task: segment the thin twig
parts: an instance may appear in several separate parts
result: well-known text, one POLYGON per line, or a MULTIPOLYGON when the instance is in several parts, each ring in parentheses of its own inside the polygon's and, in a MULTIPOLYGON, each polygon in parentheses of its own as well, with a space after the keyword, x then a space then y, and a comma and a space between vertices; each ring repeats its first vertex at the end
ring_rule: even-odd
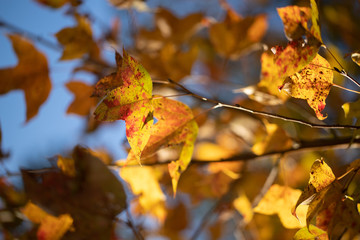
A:
POLYGON ((313 128, 328 129, 360 129, 360 126, 348 125, 334 125, 316 124, 306 121, 298 119, 287 117, 280 115, 251 109, 238 105, 239 104, 233 105, 224 103, 211 99, 204 97, 193 92, 188 89, 182 85, 170 79, 167 80, 169 81, 162 81, 156 80, 152 82, 164 84, 170 84, 174 85, 178 87, 183 91, 200 100, 211 103, 215 104, 218 107, 222 107, 234 109, 246 112, 253 114, 272 118, 300 124, 313 128))
POLYGON ((358 94, 360 94, 360 92, 358 91, 352 90, 341 86, 333 83, 333 86, 344 90, 347 91, 352 92, 358 94))
POLYGON ((140 240, 144 240, 144 238, 141 234, 137 229, 133 221, 130 213, 128 208, 126 208, 126 213, 128 221, 128 224, 131 229, 132 229, 134 236, 135 234, 136 239, 140 240))

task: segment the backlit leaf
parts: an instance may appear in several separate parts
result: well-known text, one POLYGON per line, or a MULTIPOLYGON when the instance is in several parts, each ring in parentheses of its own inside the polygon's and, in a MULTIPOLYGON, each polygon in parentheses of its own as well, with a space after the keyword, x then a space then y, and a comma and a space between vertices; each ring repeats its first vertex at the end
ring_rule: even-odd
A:
POLYGON ((160 187, 158 179, 156 177, 155 171, 152 167, 143 166, 141 167, 124 167, 120 169, 120 175, 130 186, 132 191, 138 198, 139 207, 137 208, 139 213, 142 214, 149 213, 155 217, 162 223, 165 219, 166 215, 165 202, 166 197, 162 191, 160 187))
POLYGON ((98 56, 98 48, 92 37, 92 31, 91 26, 88 20, 84 17, 75 14, 75 17, 77 22, 77 26, 73 27, 68 27, 61 30, 57 33, 55 35, 59 43, 63 45, 64 47, 63 53, 60 60, 70 60, 80 58, 85 54, 89 53, 89 54, 94 56, 98 56))
POLYGON ((86 83, 79 81, 71 81, 66 84, 67 89, 73 93, 75 97, 73 101, 69 106, 67 110, 67 113, 72 113, 77 114, 81 116, 86 116, 90 113, 91 109, 95 107, 96 105, 96 99, 94 98, 90 98, 91 95, 93 91, 93 87, 86 84, 86 83))
POLYGON ((321 43, 322 43, 321 32, 320 34, 319 16, 318 7, 316 3, 316 0, 310 0, 311 6, 311 13, 312 25, 310 31, 315 38, 321 43))
POLYGON ((237 198, 233 201, 233 204, 235 208, 242 216, 245 224, 249 223, 252 220, 253 216, 253 212, 251 203, 245 193, 241 192, 237 198))
POLYGON ((300 190, 293 189, 289 187, 283 186, 277 184, 273 184, 270 188, 265 195, 254 209, 254 212, 268 215, 277 214, 279 217, 282 223, 285 228, 300 228, 305 226, 306 222, 305 220, 307 208, 303 208, 299 209, 299 220, 292 216, 291 211, 296 202, 296 201, 301 194, 300 190))
POLYGON ((327 117, 324 117, 321 112, 325 107, 326 104, 325 101, 328 95, 333 84, 333 73, 330 64, 324 58, 318 55, 312 60, 312 62, 306 66, 298 73, 296 73, 285 80, 283 85, 279 88, 289 93, 288 94, 293 97, 302 99, 306 99, 308 104, 315 112, 318 119, 323 120, 327 117))
POLYGON ((281 8, 277 8, 277 11, 284 25, 284 30, 287 37, 291 40, 297 39, 304 35, 305 35, 305 33, 308 28, 307 23, 311 16, 311 9, 307 7, 289 6, 281 8))
POLYGON ((328 240, 328 236, 326 232, 326 231, 323 230, 311 224, 311 226, 310 224, 308 229, 308 227, 304 227, 302 228, 298 231, 296 233, 294 236, 294 240, 311 240, 315 239, 322 240, 328 240))
POLYGON ((71 230, 73 222, 72 217, 68 214, 63 214, 57 217, 49 214, 36 205, 30 202, 29 201, 22 211, 25 216, 30 220, 35 223, 40 224, 40 225, 37 231, 37 238, 44 240, 54 240, 61 239, 67 231, 71 230))
POLYGON ((353 121, 355 117, 356 121, 360 116, 360 99, 358 100, 350 103, 346 103, 342 105, 343 111, 344 109, 345 118, 350 120, 351 124, 353 121))
POLYGON ((20 89, 24 91, 26 103, 26 121, 28 121, 37 114, 41 105, 46 101, 51 89, 51 82, 49 76, 49 72, 47 60, 45 55, 37 50, 29 41, 17 35, 8 35, 11 41, 15 52, 18 58, 18 65, 12 68, 0 69, 0 94, 5 94, 10 91, 20 89))
POLYGON ((152 90, 152 82, 150 76, 143 66, 124 51, 123 51, 123 60, 117 60, 118 68, 118 72, 114 74, 111 78, 116 80, 116 84, 122 81, 122 85, 107 93, 107 94, 97 107, 94 113, 96 120, 103 121, 125 120, 126 126, 126 135, 132 150, 133 150, 137 159, 140 160, 141 153, 149 140, 153 123, 152 90), (117 79, 121 76, 121 80, 117 79))
POLYGON ((210 26, 209 31, 210 39, 216 50, 220 55, 227 58, 236 59, 247 50, 256 43, 260 41, 264 35, 267 29, 267 20, 265 15, 260 15, 253 17, 247 17, 242 19, 232 18, 230 17, 226 18, 224 22, 216 23, 210 26))
POLYGON ((277 124, 273 124, 266 122, 265 121, 266 133, 264 137, 261 133, 261 135, 255 143, 252 148, 252 150, 255 154, 260 155, 261 155, 268 152, 285 150, 291 148, 293 144, 293 142, 282 128, 280 128, 277 124))
POLYGON ((351 58, 353 61, 354 62, 359 66, 360 66, 360 51, 356 51, 358 52, 354 52, 351 54, 351 58))

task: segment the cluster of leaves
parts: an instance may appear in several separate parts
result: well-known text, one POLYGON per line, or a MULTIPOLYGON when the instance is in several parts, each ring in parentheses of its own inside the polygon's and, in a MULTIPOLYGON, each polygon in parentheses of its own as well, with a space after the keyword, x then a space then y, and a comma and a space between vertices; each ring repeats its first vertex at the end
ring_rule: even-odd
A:
MULTIPOLYGON (((261 42, 269 26, 265 14, 242 17, 224 0, 218 2, 225 14, 224 20, 216 20, 195 12, 180 19, 167 9, 159 8, 154 13, 155 27, 151 30, 142 28, 135 34, 133 47, 119 53, 115 51, 115 69, 101 57, 104 45, 121 42, 115 25, 105 36, 95 40, 91 23, 85 14, 80 13, 81 2, 72 0, 37 0, 50 8, 68 7, 77 25, 60 30, 55 36, 62 49, 61 61, 78 60, 80 64, 73 72, 84 71, 94 74, 96 81, 93 86, 77 80, 69 81, 65 86, 75 96, 66 113, 88 117, 88 132, 95 131, 102 122, 125 120, 127 142, 130 147, 126 160, 113 161, 107 156, 82 147, 75 147, 71 157, 58 156, 52 160, 53 167, 46 169, 21 171, 25 191, 16 191, 4 176, 0 178, 1 194, 5 207, 0 217, 4 223, 4 235, 9 238, 20 235, 42 239, 74 239, 87 238, 106 239, 130 236, 122 226, 130 228, 137 239, 152 235, 178 239, 185 237, 184 230, 190 228, 194 220, 191 212, 199 206, 207 206, 206 199, 214 205, 201 221, 192 238, 196 238, 206 224, 213 240, 227 234, 225 230, 231 218, 238 222, 237 232, 253 238, 272 239, 291 237, 298 239, 324 239, 346 237, 350 239, 360 233, 360 219, 358 205, 360 200, 359 161, 353 161, 341 177, 336 178, 331 169, 315 150, 319 146, 327 149, 322 155, 335 159, 342 159, 334 154, 333 147, 342 147, 360 143, 355 132, 348 130, 359 128, 354 125, 337 125, 313 124, 302 119, 306 117, 315 121, 327 119, 322 113, 333 82, 333 71, 350 78, 345 71, 334 67, 318 53, 321 46, 325 47, 320 33, 319 12, 315 0, 311 0, 307 6, 289 6, 277 9, 284 26, 285 34, 289 41, 285 46, 275 46, 268 50, 261 42), (181 81, 200 64, 206 74, 201 87, 211 89, 213 84, 223 86, 240 59, 255 57, 261 64, 260 79, 257 84, 241 89, 248 96, 233 100, 232 105, 221 102, 228 97, 219 96, 219 100, 213 100, 191 91, 181 81), (25 217, 35 224, 28 232, 19 233, 18 229, 25 217), (289 97, 304 99, 315 113, 304 110, 305 106, 289 97), (143 219, 157 219, 157 228, 148 227, 143 219), (266 157, 277 159, 275 164, 261 163, 257 159, 266 157), (188 105, 174 97, 187 95, 193 98, 188 105), (306 182, 306 173, 310 168, 310 179, 304 191, 299 190, 306 182), (122 182, 108 169, 110 165, 117 170, 122 182), (292 153, 307 149, 313 150, 311 155, 292 153), (294 125, 274 120, 274 117, 298 123, 294 125), (218 214, 218 218, 210 224, 208 219, 210 214, 218 214), (327 128, 344 128, 335 133, 323 131, 327 128), (126 212, 127 221, 120 218, 122 212, 126 212), (297 118, 279 116, 284 112, 297 118), (278 164, 281 170, 275 184, 278 164), (131 214, 135 214, 137 222, 133 222, 131 214), (283 225, 283 232, 274 231, 283 225), (265 170, 272 169, 268 178, 265 170), (129 188, 124 190, 123 183, 129 188)), ((16 34, 8 34, 19 60, 17 67, 0 70, 0 94, 17 89, 24 90, 27 109, 27 121, 35 117, 51 90, 47 59, 30 41, 16 34)), ((333 119, 349 124, 359 116, 359 102, 343 104, 345 115, 338 109, 333 119)), ((111 1, 112 6, 130 11, 149 11, 150 7, 141 1, 111 1)), ((358 64, 358 52, 353 52, 352 59, 358 64)), ((335 93, 335 100, 341 99, 340 95, 335 93)), ((0 159, 7 156, 0 151, 0 159)))

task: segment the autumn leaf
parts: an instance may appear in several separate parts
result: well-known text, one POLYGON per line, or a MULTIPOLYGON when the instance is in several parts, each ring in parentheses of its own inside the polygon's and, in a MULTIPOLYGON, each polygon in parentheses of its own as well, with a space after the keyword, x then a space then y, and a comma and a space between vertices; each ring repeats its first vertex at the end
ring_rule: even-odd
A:
POLYGON ((284 25, 284 30, 286 35, 288 39, 292 40, 301 38, 301 36, 305 35, 306 31, 308 28, 307 23, 311 16, 311 9, 307 7, 289 6, 281 8, 277 8, 277 11, 284 25))
POLYGON ((67 231, 72 230, 73 218, 68 214, 63 214, 57 217, 49 214, 42 209, 36 205, 30 202, 29 201, 22 211, 25 216, 30 220, 35 223, 40 224, 40 225, 37 231, 37 238, 44 240, 54 240, 61 239, 67 231))
POLYGON ((75 168, 75 177, 56 169, 44 170, 35 173, 31 171, 21 170, 25 191, 29 199, 34 203, 44 207, 50 212, 55 215, 70 214, 74 221, 75 232, 67 232, 68 239, 90 238, 103 239, 109 239, 112 233, 113 227, 113 221, 116 215, 117 215, 126 208, 126 196, 122 185, 119 181, 102 161, 93 155, 86 149, 80 147, 76 147, 73 153, 73 157, 75 168))
POLYGON ((266 135, 264 136, 261 135, 255 143, 252 148, 252 151, 257 155, 262 155, 269 152, 285 150, 291 148, 293 144, 293 142, 289 137, 285 131, 276 124, 272 124, 265 121, 266 135))
POLYGON ((80 0, 37 0, 35 1, 46 6, 53 8, 59 8, 63 6, 68 3, 71 3, 73 7, 74 6, 77 6, 82 3, 81 2, 80 0))
POLYGON ((71 81, 66 84, 67 89, 73 93, 75 97, 75 98, 68 108, 67 111, 68 114, 71 113, 77 114, 81 116, 86 116, 90 113, 91 109, 95 107, 97 102, 96 103, 96 99, 90 97, 93 91, 93 87, 86 84, 86 83, 79 81, 71 81))
POLYGON ((109 0, 110 3, 119 9, 128 9, 133 8, 138 11, 141 12, 149 12, 150 10, 148 6, 145 1, 139 0, 109 0))
POLYGON ((91 26, 88 20, 84 16, 75 15, 76 20, 78 25, 74 27, 68 27, 61 30, 57 33, 55 35, 59 43, 63 45, 64 49, 60 60, 71 60, 75 59, 80 58, 85 54, 89 54, 95 56, 93 57, 98 57, 99 53, 99 49, 93 39, 91 26))
POLYGON ((239 18, 235 18, 227 17, 224 22, 216 23, 212 24, 209 29, 210 40, 216 50, 221 56, 235 60, 239 58, 243 53, 261 40, 265 33, 267 29, 267 20, 265 15, 259 15, 254 17, 239 18))
POLYGON ((326 232, 326 231, 323 230, 311 224, 311 226, 310 224, 308 229, 308 227, 304 227, 302 228, 298 231, 296 233, 294 236, 294 240, 311 240, 315 239, 322 240, 328 240, 328 236, 326 232))
MULTIPOLYGON (((191 110, 188 106, 181 102, 158 96, 155 96, 153 100, 154 117, 159 121, 152 126, 150 139, 142 152, 142 157, 146 157, 153 154, 166 144, 167 146, 176 145, 182 145, 180 155, 178 161, 172 161, 168 166, 169 172, 172 179, 173 190, 175 195, 179 178, 182 172, 185 171, 189 163, 190 163, 198 130, 198 127, 195 121, 191 110)), ((127 160, 128 162, 132 161, 133 154, 130 152, 127 160)))
POLYGON ((300 190, 293 189, 289 187, 283 186, 277 184, 273 184, 263 198, 261 200, 258 205, 254 208, 254 212, 269 215, 278 214, 279 217, 284 227, 289 228, 300 228, 305 226, 306 222, 305 220, 307 208, 301 208, 299 212, 299 220, 292 216, 291 211, 296 202, 296 201, 301 194, 300 190))
POLYGON ((176 240, 180 240, 183 239, 181 234, 183 230, 185 230, 188 224, 188 219, 189 215, 185 204, 181 202, 180 203, 176 205, 176 206, 166 210, 168 214, 167 214, 163 227, 160 232, 165 235, 170 239, 176 240))
POLYGON ((141 167, 124 167, 120 169, 120 175, 130 186, 133 193, 137 196, 138 200, 138 205, 137 212, 140 214, 150 213, 152 215, 162 223, 165 219, 166 215, 165 202, 166 197, 162 191, 160 187, 158 179, 156 177, 155 171, 152 167, 143 166, 141 167))
POLYGON ((123 60, 116 56, 118 67, 118 71, 109 77, 109 76, 104 78, 111 78, 104 81, 109 82, 101 86, 101 91, 99 87, 95 90, 96 94, 103 95, 102 91, 112 87, 112 80, 115 80, 115 86, 122 81, 122 85, 108 92, 107 94, 99 104, 94 113, 96 121, 105 121, 124 120, 126 124, 126 135, 132 150, 133 150, 138 161, 140 160, 141 153, 149 140, 153 123, 152 84, 150 76, 143 66, 124 51, 123 52, 123 60))
POLYGON ((75 164, 73 159, 71 158, 61 157, 63 156, 59 155, 57 161, 57 166, 64 174, 69 176, 71 177, 75 177, 76 173, 75 164))
POLYGON ((238 197, 233 201, 233 204, 235 208, 242 216, 245 224, 248 224, 252 219, 254 214, 253 211, 251 203, 248 198, 245 194, 244 192, 240 192, 238 197))
POLYGON ((320 31, 319 18, 319 16, 318 7, 315 0, 310 0, 311 8, 311 13, 312 25, 310 31, 315 38, 321 43, 322 43, 322 39, 320 31))
POLYGON ((46 101, 51 89, 51 82, 49 76, 49 72, 47 60, 45 55, 37 50, 28 40, 18 35, 8 35, 11 41, 15 52, 18 58, 18 65, 12 68, 0 69, 0 94, 5 94, 10 91, 20 89, 24 91, 26 104, 26 121, 28 121, 37 114, 41 105, 46 101))
POLYGON ((296 73, 285 80, 283 85, 279 89, 286 91, 289 95, 293 97, 302 99, 306 99, 308 104, 315 112, 318 119, 323 120, 327 118, 327 116, 324 117, 321 112, 325 107, 326 104, 325 101, 328 95, 333 84, 333 73, 330 64, 324 58, 319 55, 317 55, 313 60, 298 73, 296 73))

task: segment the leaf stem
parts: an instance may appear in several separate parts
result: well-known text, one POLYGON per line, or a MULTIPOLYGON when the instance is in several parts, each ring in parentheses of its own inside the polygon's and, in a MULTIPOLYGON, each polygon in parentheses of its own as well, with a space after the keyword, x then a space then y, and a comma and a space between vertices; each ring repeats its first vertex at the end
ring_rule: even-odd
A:
POLYGON ((334 83, 333 82, 333 86, 344 90, 347 91, 352 92, 358 94, 360 94, 360 92, 358 91, 357 91, 350 89, 344 87, 336 84, 334 83))

